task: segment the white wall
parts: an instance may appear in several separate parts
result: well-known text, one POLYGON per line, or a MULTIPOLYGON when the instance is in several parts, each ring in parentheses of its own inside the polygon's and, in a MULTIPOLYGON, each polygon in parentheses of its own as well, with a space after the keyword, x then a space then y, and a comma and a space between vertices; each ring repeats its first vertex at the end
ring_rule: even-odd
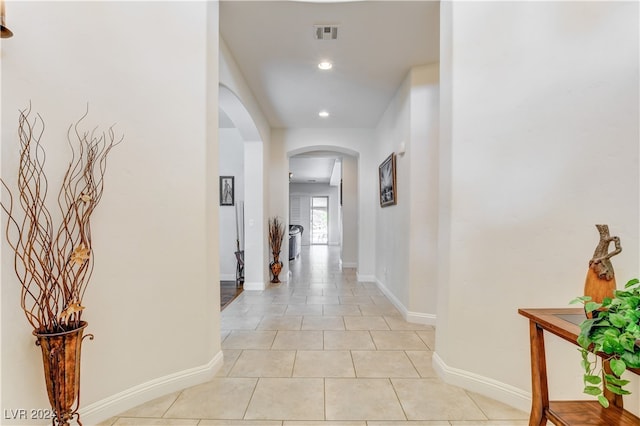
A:
POLYGON ((341 256, 343 267, 357 267, 358 253, 358 161, 357 157, 345 155, 342 159, 342 206, 341 210, 342 218, 342 251, 341 256))
POLYGON ((378 203, 376 210, 377 243, 376 248, 376 278, 385 292, 409 321, 433 324, 436 316, 437 292, 438 156, 439 87, 438 63, 413 68, 408 74, 392 99, 376 130, 378 143, 378 162, 382 162, 393 152, 398 153, 402 144, 406 150, 405 154, 396 154, 397 204, 381 208, 378 203))
MULTIPOLYGON (((219 129, 219 176, 234 176, 234 206, 220 206, 219 215, 220 280, 235 280, 236 270, 236 261, 235 252, 237 248, 237 227, 242 225, 236 222, 236 214, 240 217, 244 200, 244 142, 239 132, 236 128, 219 129)), ((245 247, 242 238, 242 230, 239 228, 240 238, 240 247, 245 247)))
MULTIPOLYGON (((530 385, 528 323, 516 313, 519 307, 565 307, 573 297, 582 293, 588 263, 598 239, 594 224, 605 223, 622 239, 623 252, 613 259, 619 286, 639 273, 639 96, 638 3, 606 2, 446 2, 441 7, 442 96, 441 195, 440 266, 437 338, 435 360, 447 379, 528 409, 530 385)), ((554 339, 547 340, 551 398, 583 398, 579 356, 574 347, 554 339)), ((636 377, 632 396, 625 399, 625 405, 638 415, 640 386, 636 377)))
MULTIPOLYGON (((129 407, 165 393, 209 379, 221 364, 218 278, 217 235, 217 66, 208 59, 217 57, 218 3, 190 2, 12 2, 7 5, 14 37, 2 42, 2 177, 14 189, 17 160, 17 111, 31 102, 34 110, 42 114, 47 126, 43 141, 47 154, 47 173, 55 187, 68 160, 66 128, 83 114, 88 101, 90 110, 86 126, 114 124, 126 141, 112 151, 107 172, 105 194, 92 222, 96 266, 83 303, 93 341, 84 340, 82 362, 82 399, 85 424, 94 424, 129 407), (166 28, 182 28, 177 33, 166 28)), ((12 254, 2 238, 2 312, 2 409, 47 407, 41 356, 19 305, 19 285, 12 268, 12 254)))
POLYGON ((234 122, 245 142, 245 170, 252 175, 245 176, 245 277, 244 290, 263 290, 270 279, 268 270, 269 258, 267 223, 269 211, 269 193, 271 189, 270 182, 273 168, 269 165, 272 161, 270 141, 271 137, 271 129, 256 100, 246 82, 232 54, 222 39, 220 39, 219 66, 219 81, 224 87, 221 91, 227 104, 232 103, 231 108, 225 111, 234 122))
POLYGON ((339 193, 339 186, 330 186, 329 184, 315 183, 293 183, 289 185, 289 192, 290 198, 297 195, 301 200, 301 205, 306 205, 306 208, 301 209, 303 213, 301 224, 304 228, 302 243, 304 245, 309 245, 311 232, 310 214, 311 198, 319 196, 325 196, 329 197, 328 222, 328 245, 339 245, 341 238, 340 232, 339 193))

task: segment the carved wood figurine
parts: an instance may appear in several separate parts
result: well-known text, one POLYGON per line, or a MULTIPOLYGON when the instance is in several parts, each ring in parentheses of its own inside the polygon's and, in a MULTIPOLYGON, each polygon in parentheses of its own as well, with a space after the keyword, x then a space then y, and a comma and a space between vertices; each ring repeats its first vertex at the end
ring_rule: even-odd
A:
POLYGON ((613 297, 616 287, 616 283, 614 271, 610 258, 620 253, 622 249, 620 243, 620 238, 616 236, 610 237, 608 225, 596 225, 600 236, 600 239, 597 245, 592 258, 589 262, 589 268, 586 279, 584 291, 585 296, 591 296, 593 301, 599 303, 606 297, 613 297), (609 252, 609 246, 612 241, 616 248, 611 252, 609 252))

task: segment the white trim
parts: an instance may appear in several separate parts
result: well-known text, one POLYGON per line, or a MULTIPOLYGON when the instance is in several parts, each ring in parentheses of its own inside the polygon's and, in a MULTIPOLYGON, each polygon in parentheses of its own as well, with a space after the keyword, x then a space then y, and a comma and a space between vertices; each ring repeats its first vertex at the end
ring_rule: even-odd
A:
POLYGON ((341 264, 342 268, 357 268, 357 262, 342 262, 341 260, 341 264))
POLYGON ((407 322, 420 324, 427 325, 431 325, 435 326, 436 324, 437 316, 434 314, 415 312, 407 311, 405 319, 407 322))
POLYGON ((266 287, 264 282, 244 282, 243 285, 243 290, 256 291, 261 291, 265 290, 266 287))
POLYGON ((374 282, 376 281, 376 277, 373 275, 367 275, 357 272, 356 274, 358 283, 359 282, 374 282))
POLYGON ((436 315, 434 314, 415 312, 408 311, 408 309, 396 297, 380 280, 376 279, 376 283, 378 287, 398 310, 400 311, 403 317, 407 322, 426 325, 436 325, 436 315))
POLYGON ((236 275, 234 274, 220 274, 220 276, 219 280, 222 281, 236 281, 236 275))
POLYGON ((440 377, 447 383, 461 387, 470 391, 484 395, 526 412, 529 412, 531 407, 531 393, 488 377, 483 376, 464 370, 448 366, 440 357, 437 352, 433 352, 432 365, 440 377))
POLYGON ((135 386, 86 406, 79 410, 81 418, 84 424, 97 424, 120 413, 156 398, 211 380, 222 366, 223 362, 223 352, 219 351, 207 364, 167 375, 135 386))

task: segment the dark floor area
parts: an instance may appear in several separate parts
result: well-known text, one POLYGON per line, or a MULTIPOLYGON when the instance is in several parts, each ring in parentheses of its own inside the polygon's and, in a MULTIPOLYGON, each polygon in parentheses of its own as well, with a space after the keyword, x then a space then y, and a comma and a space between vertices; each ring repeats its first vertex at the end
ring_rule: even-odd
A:
POLYGON ((237 297, 243 290, 241 284, 238 288, 235 281, 220 281, 220 306, 221 310, 223 309, 237 297))

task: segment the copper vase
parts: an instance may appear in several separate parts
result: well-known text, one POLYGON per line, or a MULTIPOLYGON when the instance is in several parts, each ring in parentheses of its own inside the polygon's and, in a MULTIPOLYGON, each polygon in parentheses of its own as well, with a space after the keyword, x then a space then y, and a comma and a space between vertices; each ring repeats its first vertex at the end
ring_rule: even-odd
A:
POLYGON ((274 261, 270 263, 270 269, 273 276, 271 283, 280 283, 278 276, 282 269, 283 265, 281 261, 279 261, 279 254, 273 253, 274 259, 274 261))
MULTIPOLYGON (((55 415, 53 425, 69 425, 75 416, 78 424, 82 425, 78 411, 80 402, 80 369, 81 347, 83 338, 82 334, 87 325, 86 321, 81 321, 78 328, 60 333, 43 333, 33 332, 37 339, 36 345, 41 346, 47 391, 49 400, 55 415)), ((94 338, 89 333, 86 337, 94 338)))

